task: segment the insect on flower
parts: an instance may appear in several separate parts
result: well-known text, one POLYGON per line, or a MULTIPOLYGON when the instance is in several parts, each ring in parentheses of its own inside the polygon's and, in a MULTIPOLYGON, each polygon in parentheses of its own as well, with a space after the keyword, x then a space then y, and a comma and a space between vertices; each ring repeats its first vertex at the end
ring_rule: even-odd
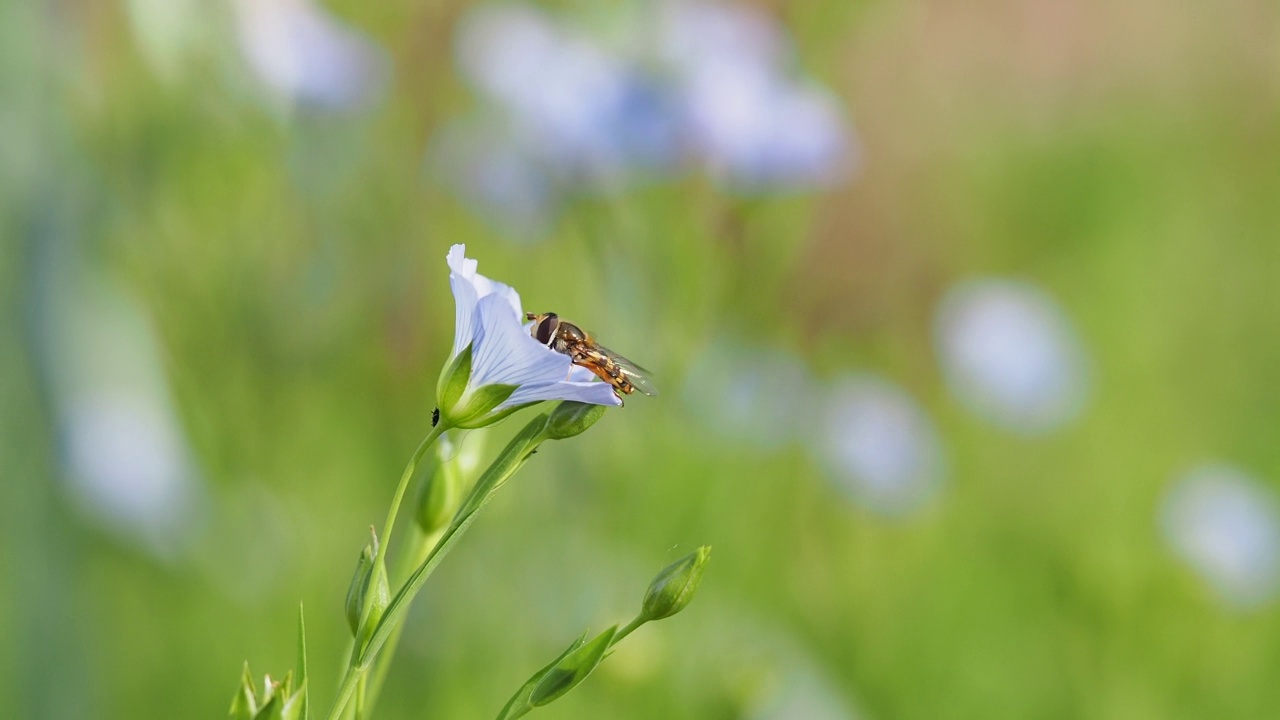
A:
POLYGON ((644 370, 631 361, 597 343, 590 334, 571 322, 563 320, 555 313, 526 313, 526 319, 533 322, 529 332, 536 340, 555 351, 570 357, 572 363, 587 369, 611 385, 619 396, 632 393, 637 389, 645 395, 653 396, 658 393, 644 370))

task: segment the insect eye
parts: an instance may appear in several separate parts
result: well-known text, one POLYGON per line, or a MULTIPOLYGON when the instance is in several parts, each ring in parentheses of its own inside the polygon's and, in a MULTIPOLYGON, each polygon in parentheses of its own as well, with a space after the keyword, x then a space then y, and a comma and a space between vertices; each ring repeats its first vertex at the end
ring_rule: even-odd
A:
POLYGON ((535 337, 539 343, 549 346, 556 333, 560 323, 558 317, 554 314, 548 314, 539 324, 536 329, 535 337))

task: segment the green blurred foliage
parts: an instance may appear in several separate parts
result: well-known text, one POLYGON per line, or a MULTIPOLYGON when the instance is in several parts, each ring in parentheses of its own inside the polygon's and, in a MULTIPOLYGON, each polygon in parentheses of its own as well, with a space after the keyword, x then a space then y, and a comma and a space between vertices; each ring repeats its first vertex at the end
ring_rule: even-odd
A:
POLYGON ((436 375, 451 340, 453 311, 443 258, 449 244, 464 241, 486 274, 515 284, 530 309, 561 311, 655 372, 664 395, 630 400, 582 437, 545 448, 491 506, 420 597, 379 709, 382 717, 492 717, 525 676, 579 631, 627 618, 650 570, 704 543, 716 546, 716 568, 687 612, 637 633, 595 676, 540 717, 740 718, 792 672, 814 672, 868 718, 1262 718, 1279 703, 1280 622, 1275 607, 1229 613, 1160 543, 1154 509, 1171 474, 1204 456, 1228 457, 1271 481, 1280 478, 1279 294, 1274 277, 1280 266, 1280 66, 1274 51, 1280 18, 1273 6, 1128 4, 769 3, 795 35, 802 63, 848 101, 866 156, 857 179, 825 195, 733 200, 697 177, 573 205, 542 242, 516 245, 461 207, 422 167, 431 133, 471 102, 452 69, 449 37, 461 3, 332 2, 332 10, 388 47, 394 71, 387 99, 366 117, 287 117, 261 107, 227 64, 199 55, 176 80, 157 77, 137 49, 123 4, 23 3, 0 6, 0 169, 0 433, 2 547, 0 708, 11 717, 214 717, 223 713, 243 662, 280 672, 293 666, 295 605, 308 607, 311 703, 325 707, 348 635, 341 608, 353 558, 382 514, 401 467, 429 426, 436 375), (39 348, 47 261, 72 246, 92 271, 130 288, 156 326, 167 380, 206 490, 197 541, 166 561, 88 521, 61 493, 57 431, 39 348), (689 418, 686 371, 714 336, 798 350, 824 378, 852 368, 878 371, 911 391, 939 424, 952 470, 942 497, 906 521, 885 520, 848 503, 803 451, 727 444, 689 418), (1094 363, 1095 392, 1081 421, 1048 438, 1020 439, 967 414, 945 391, 930 339, 931 311, 951 282, 975 273, 1030 278, 1056 295, 1077 325, 1094 363))

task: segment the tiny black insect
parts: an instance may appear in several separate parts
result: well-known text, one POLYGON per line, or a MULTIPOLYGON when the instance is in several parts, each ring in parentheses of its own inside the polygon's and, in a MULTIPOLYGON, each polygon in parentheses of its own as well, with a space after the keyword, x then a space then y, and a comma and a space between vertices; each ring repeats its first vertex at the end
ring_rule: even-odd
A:
POLYGON ((440 418, 440 411, 438 408, 434 408, 432 414, 432 428, 438 425, 440 418))

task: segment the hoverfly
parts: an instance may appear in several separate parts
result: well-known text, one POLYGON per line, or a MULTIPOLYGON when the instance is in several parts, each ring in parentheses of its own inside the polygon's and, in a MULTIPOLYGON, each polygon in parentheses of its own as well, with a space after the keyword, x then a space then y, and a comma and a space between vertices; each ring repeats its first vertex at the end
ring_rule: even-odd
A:
POLYGON ((562 319, 555 313, 526 313, 527 320, 532 321, 531 334, 536 340, 555 351, 569 356, 573 364, 586 368, 611 385, 619 395, 630 394, 637 390, 646 395, 657 395, 656 389, 647 377, 644 370, 629 360, 600 345, 585 331, 576 325, 562 319))

